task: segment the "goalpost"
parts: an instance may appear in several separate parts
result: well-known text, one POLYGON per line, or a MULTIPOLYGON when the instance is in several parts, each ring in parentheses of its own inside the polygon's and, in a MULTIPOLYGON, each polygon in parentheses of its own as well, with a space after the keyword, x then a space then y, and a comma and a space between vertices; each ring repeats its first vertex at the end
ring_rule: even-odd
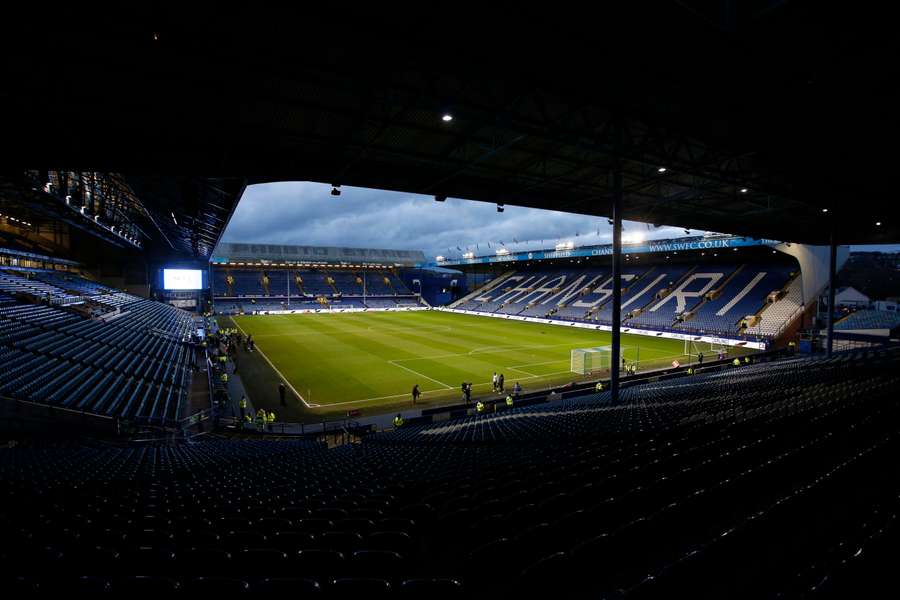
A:
POLYGON ((571 350, 571 356, 570 371, 582 375, 586 375, 609 368, 609 364, 610 356, 608 347, 596 347, 594 348, 580 348, 571 350))
POLYGON ((684 340, 684 355, 693 357, 697 357, 698 354, 702 352, 705 356, 711 358, 717 355, 721 352, 728 353, 728 345, 720 344, 709 342, 702 342, 690 340, 684 340))

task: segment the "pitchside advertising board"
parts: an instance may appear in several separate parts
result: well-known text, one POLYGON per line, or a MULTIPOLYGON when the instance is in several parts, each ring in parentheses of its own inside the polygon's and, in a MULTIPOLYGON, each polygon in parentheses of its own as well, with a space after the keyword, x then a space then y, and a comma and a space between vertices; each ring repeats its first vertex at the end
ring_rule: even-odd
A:
MULTIPOLYGON (((639 335, 649 337, 658 337, 698 342, 703 342, 720 345, 751 348, 761 350, 765 350, 767 346, 766 342, 761 340, 751 340, 713 336, 671 332, 665 332, 628 327, 621 327, 620 331, 624 334, 639 335)), ((509 320, 515 320, 549 325, 608 331, 613 330, 610 325, 581 322, 567 321, 494 313, 488 313, 441 307, 434 310, 484 317, 501 318, 509 320)))
MULTIPOLYGON (((651 241, 638 244, 624 244, 622 250, 623 254, 659 253, 698 250, 712 250, 759 246, 774 246, 782 243, 775 240, 740 237, 722 237, 718 238, 687 238, 683 239, 651 241)), ((476 257, 468 259, 448 259, 435 264, 443 266, 496 263, 604 256, 612 256, 612 245, 573 248, 570 250, 548 250, 519 252, 506 255, 476 257)))

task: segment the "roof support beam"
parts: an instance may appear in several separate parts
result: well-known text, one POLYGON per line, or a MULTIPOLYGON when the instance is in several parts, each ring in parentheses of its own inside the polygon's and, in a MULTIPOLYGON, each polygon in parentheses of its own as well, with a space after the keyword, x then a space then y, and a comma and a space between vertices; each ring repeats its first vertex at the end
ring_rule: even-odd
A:
MULTIPOLYGON (((611 331, 612 343, 610 365, 611 401, 614 405, 619 403, 619 366, 621 350, 621 339, 620 330, 622 297, 621 296, 622 216, 623 184, 621 161, 616 154, 613 175, 613 200, 612 204, 613 222, 612 284, 612 326, 611 331)), ((617 122, 616 128, 617 151, 620 147, 621 139, 621 130, 617 122)))
POLYGON ((828 301, 827 328, 827 355, 830 359, 833 353, 834 325, 835 302, 837 277, 836 270, 836 256, 837 252, 836 231, 836 219, 832 215, 831 222, 830 247, 829 268, 828 301))

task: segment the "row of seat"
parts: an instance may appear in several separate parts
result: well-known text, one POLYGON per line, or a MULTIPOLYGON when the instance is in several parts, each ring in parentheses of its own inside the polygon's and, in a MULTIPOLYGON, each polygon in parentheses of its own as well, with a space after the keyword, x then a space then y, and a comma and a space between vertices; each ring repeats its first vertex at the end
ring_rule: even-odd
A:
POLYGON ((130 297, 124 311, 107 320, 87 319, 77 313, 65 309, 31 304, 12 303, 0 306, 0 355, 4 360, 4 369, 0 375, 0 394, 77 410, 160 425, 170 424, 178 420, 188 394, 194 350, 187 344, 194 322, 189 314, 174 307, 130 297))
POLYGON ((391 271, 372 271, 365 274, 345 271, 297 270, 281 270, 267 271, 240 269, 222 269, 216 268, 213 272, 213 292, 216 297, 264 296, 287 295, 289 288, 292 295, 323 295, 329 297, 336 293, 347 295, 379 295, 390 296, 411 294, 406 285, 391 271))
MULTIPOLYGON (((742 319, 761 310, 771 292, 781 289, 790 279, 792 267, 781 263, 693 265, 665 263, 645 266, 625 266, 623 273, 622 322, 636 328, 735 336, 742 335, 739 325, 742 319)), ((576 269, 559 268, 520 271, 505 279, 502 284, 461 304, 457 308, 474 311, 609 324, 611 317, 611 294, 609 272, 594 268, 576 269)))
POLYGON ((40 586, 47 571, 106 582, 111 589, 140 575, 171 580, 186 588, 197 578, 222 577, 243 582, 250 591, 264 589, 266 579, 303 576, 327 591, 335 579, 379 579, 396 591, 409 579, 458 581, 463 593, 479 596, 519 593, 570 595, 584 590, 598 597, 796 597, 850 590, 859 573, 877 579, 892 538, 900 491, 898 401, 900 351, 873 350, 820 359, 795 358, 625 388, 620 404, 601 394, 470 418, 406 427, 365 438, 362 442, 330 449, 316 441, 220 440, 170 445, 20 449, 0 452, 3 505, 14 508, 0 514, 0 558, 9 576, 40 586), (873 548, 874 564, 854 556, 858 548, 873 548))
POLYGON ((116 593, 145 595, 183 592, 203 594, 272 594, 308 597, 323 597, 327 594, 354 594, 369 598, 393 597, 400 598, 461 598, 464 590, 459 582, 452 579, 407 579, 393 585, 388 580, 377 578, 337 578, 317 581, 313 579, 298 577, 265 578, 259 581, 230 577, 190 577, 184 578, 145 576, 114 578, 92 576, 68 577, 49 577, 42 578, 16 577, 7 588, 10 594, 24 594, 66 592, 78 592, 103 595, 116 593))

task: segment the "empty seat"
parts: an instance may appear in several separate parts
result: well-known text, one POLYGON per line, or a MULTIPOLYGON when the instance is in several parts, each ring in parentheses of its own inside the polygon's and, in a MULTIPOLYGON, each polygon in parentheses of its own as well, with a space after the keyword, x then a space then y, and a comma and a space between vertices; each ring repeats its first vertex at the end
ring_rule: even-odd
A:
POLYGON ((344 555, 337 551, 313 549, 298 551, 296 566, 298 572, 304 575, 315 576, 315 577, 330 576, 337 574, 344 568, 344 555))
POLYGON ((309 596, 319 596, 322 592, 322 586, 316 581, 311 579, 286 577, 288 578, 267 578, 262 580, 254 588, 257 592, 285 595, 295 595, 301 598, 309 596))
POLYGON ((351 560, 351 567, 352 571, 366 576, 394 578, 400 575, 405 567, 405 563, 401 555, 395 552, 376 550, 361 550, 353 553, 351 560))
POLYGON ((187 580, 185 588, 188 592, 207 594, 238 594, 250 592, 250 586, 248 582, 241 579, 225 577, 198 577, 187 580))
POLYGON ((333 591, 340 594, 355 595, 359 595, 363 597, 373 597, 378 598, 387 597, 391 591, 391 585, 387 580, 374 578, 341 578, 333 581, 330 587, 333 591))

